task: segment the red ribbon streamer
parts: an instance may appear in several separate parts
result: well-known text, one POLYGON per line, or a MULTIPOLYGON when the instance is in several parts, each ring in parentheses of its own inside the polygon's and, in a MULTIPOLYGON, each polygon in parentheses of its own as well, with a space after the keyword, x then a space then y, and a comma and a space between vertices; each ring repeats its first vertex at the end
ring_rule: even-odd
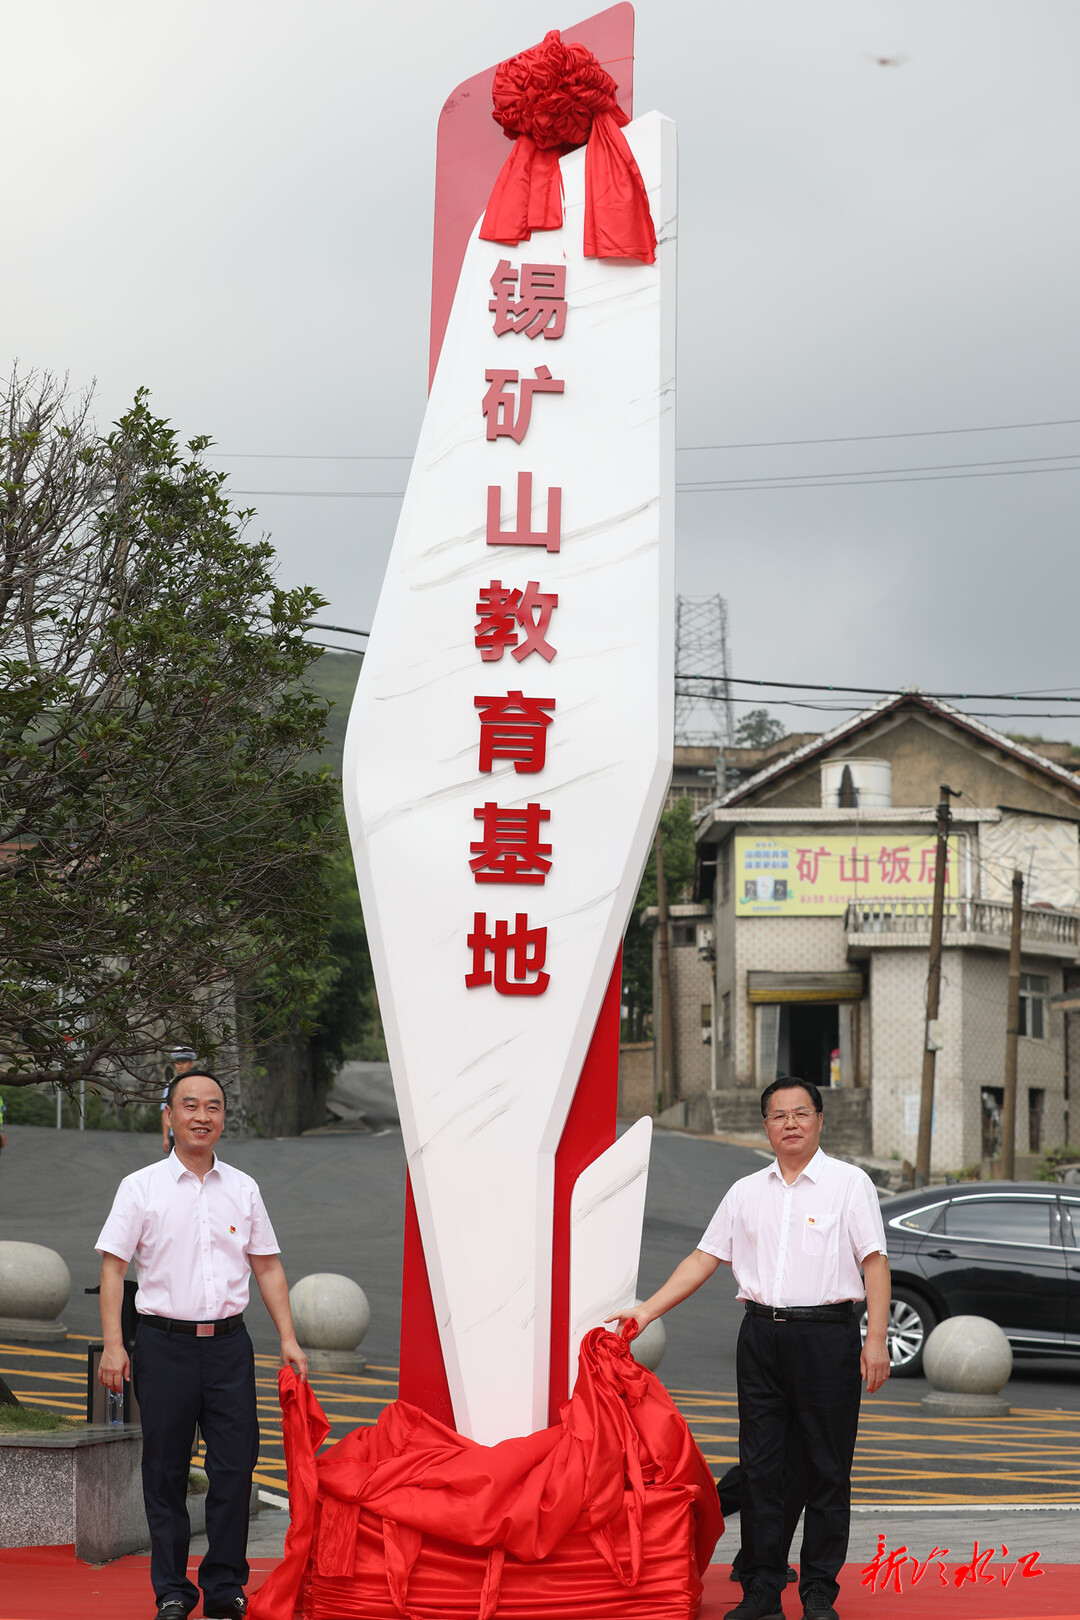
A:
POLYGON ((564 220, 559 156, 585 143, 584 255, 593 258, 629 258, 654 263, 656 238, 643 179, 620 127, 629 121, 617 104, 615 83, 591 52, 581 45, 564 44, 553 29, 541 44, 499 65, 493 83, 493 116, 516 145, 495 182, 480 231, 481 239, 514 245, 530 239, 531 231, 558 229, 564 220))

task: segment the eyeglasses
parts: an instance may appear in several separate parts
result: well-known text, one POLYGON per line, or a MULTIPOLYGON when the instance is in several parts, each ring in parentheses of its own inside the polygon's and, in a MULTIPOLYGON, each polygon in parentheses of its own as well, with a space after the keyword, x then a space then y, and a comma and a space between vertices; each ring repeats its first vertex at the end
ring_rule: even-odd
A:
POLYGON ((767 1123, 778 1125, 790 1120, 802 1125, 814 1119, 816 1111, 810 1108, 805 1107, 785 1112, 771 1112, 767 1117, 767 1123))

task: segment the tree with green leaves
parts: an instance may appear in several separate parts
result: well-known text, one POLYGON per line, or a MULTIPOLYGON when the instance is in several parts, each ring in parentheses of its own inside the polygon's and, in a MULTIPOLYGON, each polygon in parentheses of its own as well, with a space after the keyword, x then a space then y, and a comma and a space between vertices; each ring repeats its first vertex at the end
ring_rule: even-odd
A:
POLYGON ((326 705, 301 680, 316 653, 302 633, 323 600, 309 588, 283 592, 274 585, 272 546, 245 536, 251 513, 233 508, 201 436, 182 447, 168 422, 152 415, 145 390, 109 433, 94 429, 88 399, 73 401, 57 378, 14 374, 0 396, 0 1071, 7 1085, 52 1084, 68 1090, 85 1077, 100 1091, 125 1092, 162 1047, 179 1040, 223 1064, 239 1038, 254 1044, 284 1029, 308 1000, 325 951, 329 859, 340 846, 334 778, 300 763, 321 747, 326 705))
MULTIPOLYGON (((622 998, 626 1013, 624 1036, 629 1042, 648 1039, 653 1009, 653 929, 644 922, 645 911, 658 905, 655 846, 650 853, 623 945, 622 998)), ((695 832, 692 818, 693 806, 689 798, 681 797, 662 813, 660 827, 663 850, 663 864, 669 903, 677 903, 692 890, 695 870, 695 832)))
POLYGON ((784 726, 764 708, 748 710, 736 727, 734 740, 737 746, 748 748, 763 748, 787 735, 784 726))

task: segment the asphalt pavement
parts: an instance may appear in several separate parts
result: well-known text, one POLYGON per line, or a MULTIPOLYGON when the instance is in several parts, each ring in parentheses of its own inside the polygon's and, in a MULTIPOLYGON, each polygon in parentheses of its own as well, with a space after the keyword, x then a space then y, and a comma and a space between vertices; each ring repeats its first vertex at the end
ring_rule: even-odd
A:
MULTIPOLYGON (((362 1349, 372 1363, 397 1364, 405 1160, 388 1083, 379 1073, 350 1068, 344 1077, 350 1108, 365 1115, 368 1127, 278 1140, 224 1140, 220 1156, 258 1179, 278 1236, 290 1282, 313 1272, 340 1272, 361 1284, 370 1301, 373 1319, 362 1349)), ((121 1177, 160 1156, 160 1138, 146 1134, 8 1126, 9 1147, 0 1157, 0 1238, 40 1243, 61 1253, 72 1275, 72 1295, 62 1318, 73 1333, 98 1334, 97 1300, 83 1292, 98 1282, 99 1263, 93 1246, 121 1177)), ((695 1246, 732 1181, 761 1167, 766 1160, 755 1150, 659 1129, 654 1135, 638 1292, 645 1298, 695 1246)), ((733 1391, 735 1343, 742 1315, 730 1273, 722 1267, 708 1285, 667 1316, 668 1348, 659 1375, 673 1391, 733 1391)), ((1015 1406, 1080 1411, 1080 1360, 1017 1361, 1004 1395, 1015 1406)), ((254 1289, 249 1321, 257 1350, 269 1354, 277 1350, 273 1327, 254 1289)), ((892 1398, 916 1402, 929 1388, 922 1379, 894 1380, 885 1389, 892 1398)))

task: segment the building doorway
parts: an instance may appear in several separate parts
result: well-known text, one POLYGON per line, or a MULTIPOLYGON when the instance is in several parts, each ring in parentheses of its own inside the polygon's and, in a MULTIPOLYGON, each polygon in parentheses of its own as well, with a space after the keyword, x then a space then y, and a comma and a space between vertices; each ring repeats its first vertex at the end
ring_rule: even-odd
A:
POLYGON ((778 1071, 807 1080, 822 1088, 830 1087, 838 1066, 840 1042, 840 1009, 836 1003, 789 1003, 780 1007, 778 1071))

